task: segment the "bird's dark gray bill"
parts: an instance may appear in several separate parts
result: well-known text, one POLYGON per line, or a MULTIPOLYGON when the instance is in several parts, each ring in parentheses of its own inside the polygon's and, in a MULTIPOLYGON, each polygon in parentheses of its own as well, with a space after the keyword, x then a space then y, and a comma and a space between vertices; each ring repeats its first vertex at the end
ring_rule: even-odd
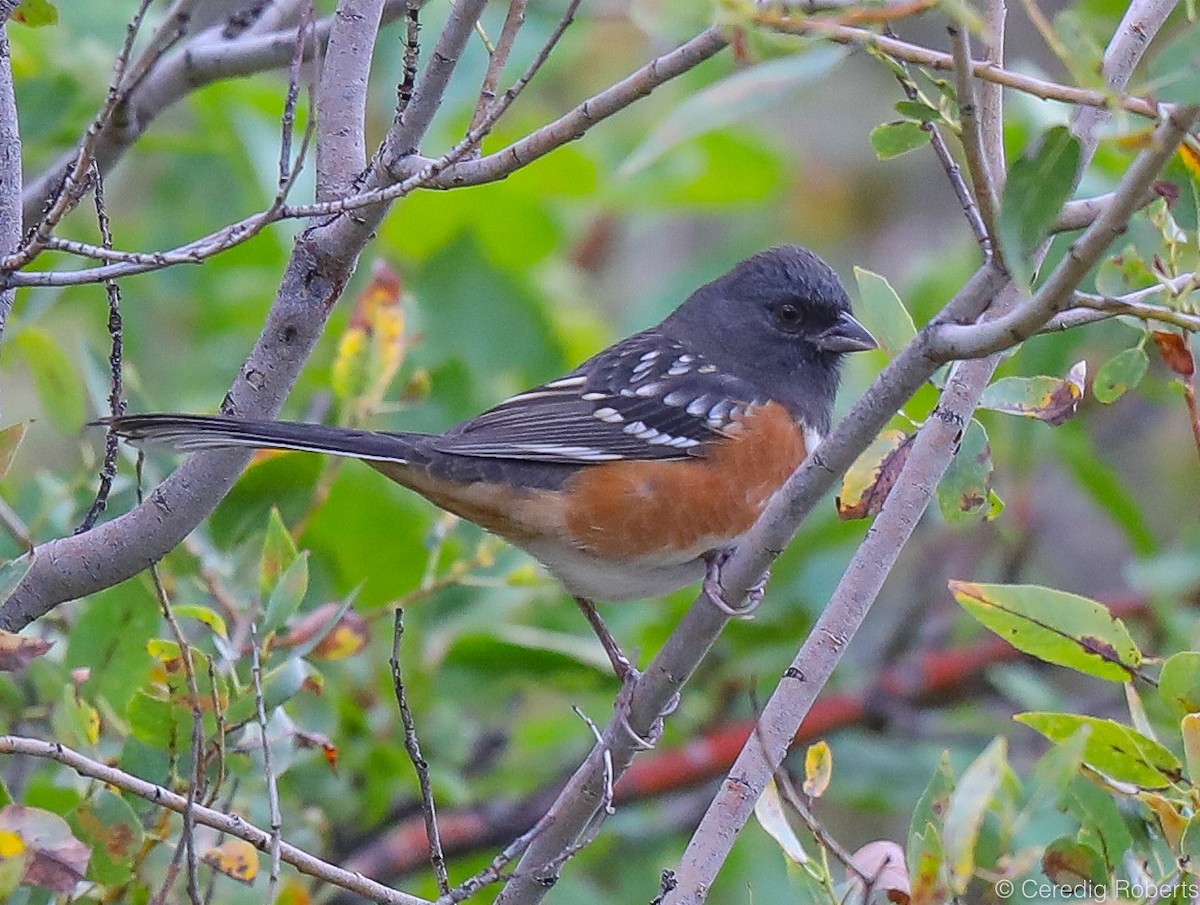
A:
POLYGON ((817 345, 825 351, 843 353, 872 350, 878 348, 878 343, 869 331, 849 313, 843 312, 835 325, 822 333, 817 339, 817 345))

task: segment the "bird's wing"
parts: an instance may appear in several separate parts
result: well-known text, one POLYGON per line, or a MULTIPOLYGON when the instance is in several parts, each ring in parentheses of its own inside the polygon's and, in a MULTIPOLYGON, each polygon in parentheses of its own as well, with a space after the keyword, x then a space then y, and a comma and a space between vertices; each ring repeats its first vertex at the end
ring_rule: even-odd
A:
POLYGON ((746 381, 721 373, 715 366, 679 343, 653 330, 637 334, 597 355, 566 376, 517 395, 431 441, 434 449, 456 455, 581 464, 629 459, 642 460, 678 459, 704 455, 706 445, 727 436, 726 430, 753 405, 764 402, 746 381))

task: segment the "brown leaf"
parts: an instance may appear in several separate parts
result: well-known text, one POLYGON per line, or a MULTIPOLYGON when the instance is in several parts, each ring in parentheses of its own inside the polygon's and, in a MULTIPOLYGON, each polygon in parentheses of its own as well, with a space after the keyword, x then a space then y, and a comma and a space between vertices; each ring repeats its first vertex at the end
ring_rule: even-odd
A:
MULTIPOLYGON (((899 905, 907 905, 911 898, 911 886, 904 851, 896 842, 885 840, 876 840, 865 845, 851 856, 851 861, 860 873, 868 879, 870 891, 881 890, 886 894, 888 900, 899 905)), ((862 885, 862 880, 855 880, 858 885, 862 885)))
POLYGON ((319 637, 320 639, 310 653, 314 659, 333 660, 347 658, 360 652, 370 640, 369 625, 362 616, 353 610, 347 610, 331 628, 330 623, 341 608, 341 603, 331 602, 316 608, 293 626, 282 641, 283 646, 292 647, 304 645, 319 637))
POLYGON ((843 480, 842 493, 836 498, 839 520, 850 520, 870 517, 878 514, 904 466, 915 435, 894 431, 886 431, 880 434, 847 472, 843 480))
POLYGON ((398 271, 384 259, 377 259, 372 266, 371 280, 355 301, 355 307, 350 320, 350 326, 370 331, 374 323, 374 312, 379 308, 393 307, 399 304, 403 290, 403 280, 398 271))
POLYGON ((25 667, 34 659, 44 654, 49 650, 53 643, 39 638, 25 636, 0 630, 0 671, 14 671, 25 667))
POLYGON ((219 872, 246 885, 252 885, 257 875, 259 867, 258 852, 252 844, 242 839, 228 839, 220 845, 206 851, 202 857, 203 862, 219 872))
POLYGON ((1177 374, 1186 377, 1190 377, 1194 374, 1195 366, 1194 357, 1190 346, 1183 336, 1172 332, 1160 331, 1153 331, 1152 336, 1166 365, 1177 374))
POLYGON ((325 734, 297 729, 292 734, 300 748, 321 748, 325 758, 331 769, 336 772, 338 764, 339 752, 337 747, 325 734))
POLYGON ((23 883, 40 886, 60 894, 69 894, 84 877, 92 850, 73 835, 70 826, 59 816, 48 811, 14 804, 0 810, 0 831, 7 831, 20 837, 33 856, 22 878, 23 883))

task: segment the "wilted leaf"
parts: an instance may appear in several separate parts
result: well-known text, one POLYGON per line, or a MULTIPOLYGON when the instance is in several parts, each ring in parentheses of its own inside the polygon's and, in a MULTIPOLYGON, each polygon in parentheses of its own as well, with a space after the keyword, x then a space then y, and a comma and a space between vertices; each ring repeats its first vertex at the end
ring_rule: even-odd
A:
POLYGON ((795 864, 802 865, 808 863, 808 858, 799 840, 787 819, 785 809, 773 778, 768 783, 755 805, 754 812, 757 820, 762 827, 780 846, 787 858, 795 864))
POLYGON ((1016 715, 1015 719, 1031 727, 1056 743, 1068 739, 1086 725, 1091 731, 1084 749, 1085 762, 1101 773, 1118 781, 1130 783, 1144 789, 1161 789, 1182 778, 1182 765, 1168 749, 1128 727, 1113 721, 1074 714, 1033 712, 1016 715))
POLYGON ((821 740, 809 747, 806 752, 805 761, 805 779, 802 786, 804 794, 812 798, 817 798, 824 794, 830 784, 833 766, 833 758, 831 750, 827 742, 821 740))
POLYGON ((979 403, 981 407, 994 411, 1034 418, 1044 421, 1053 426, 1060 425, 1075 415, 1083 395, 1086 382, 1086 361, 1081 361, 1073 366, 1066 377, 1061 379, 1047 376, 1027 377, 1008 377, 997 380, 986 388, 979 403))
POLYGON ((26 431, 27 423, 19 422, 0 430, 0 482, 4 479, 10 467, 26 431))
POLYGON ((83 802, 70 818, 76 834, 92 848, 92 858, 89 868, 89 877, 105 885, 115 885, 129 881, 134 857, 142 846, 144 835, 140 821, 131 806, 121 796, 102 788, 94 796, 83 802))
POLYGON ((907 435, 900 431, 885 431, 878 436, 856 460, 844 475, 841 492, 836 500, 839 519, 846 520, 870 517, 878 514, 904 466, 914 435, 907 435))
POLYGON ((1013 163, 1004 189, 998 226, 999 238, 1007 267, 1019 284, 1028 288, 1033 278, 1033 254, 1047 236, 1063 205, 1072 192, 1080 160, 1080 144, 1065 126, 1055 126, 1046 132, 1035 150, 1028 152, 1013 163))
POLYGON ((405 317, 400 303, 403 287, 401 276, 387 261, 380 259, 373 264, 371 281, 357 298, 349 324, 338 345, 338 351, 332 369, 331 380, 336 396, 343 401, 353 401, 361 407, 369 408, 381 401, 403 362, 407 347, 405 317))
MULTIPOLYGON (((894 841, 878 840, 866 844, 852 854, 851 860, 859 872, 869 879, 869 888, 873 891, 883 891, 890 902, 906 905, 911 901, 912 890, 907 866, 903 849, 894 841)), ((865 893, 866 885, 856 876, 852 876, 852 883, 865 893)))
MULTIPOLYGON (((1146 804, 1156 815, 1164 838, 1172 849, 1176 849, 1188 824, 1187 818, 1183 817, 1177 804, 1161 794, 1153 792, 1141 792, 1138 796, 1139 800, 1146 804)), ((1196 866, 1200 869, 1200 862, 1196 866)))
POLYGON ((1102 885, 1107 879, 1107 868, 1101 855, 1088 846, 1079 843, 1073 838, 1065 836, 1057 839, 1045 849, 1042 859, 1042 868, 1047 877, 1055 884, 1066 887, 1072 887, 1082 884, 1102 885))
POLYGON ((1189 713, 1200 713, 1200 652, 1184 651, 1171 656, 1165 663, 1160 674, 1158 690, 1161 698, 1177 717, 1181 718, 1189 713))
POLYGON ((950 522, 986 518, 992 509, 992 487, 993 465, 990 445, 986 431, 977 420, 972 419, 962 436, 958 450, 939 484, 937 491, 939 506, 944 517, 950 522))
POLYGON ((19 836, 24 845, 33 855, 24 872, 20 882, 44 887, 60 894, 70 893, 84 876, 91 853, 89 847, 74 836, 69 825, 62 817, 45 810, 13 804, 0 811, 0 832, 8 832, 19 836))
POLYGON ((259 865, 258 852, 252 844, 242 839, 230 839, 217 846, 206 851, 201 858, 203 862, 224 875, 248 885, 252 885, 258 873, 259 865))
POLYGON ((943 837, 951 886, 956 894, 962 894, 974 873, 976 862, 976 843, 986 814, 1000 785, 1007 767, 1005 739, 1001 737, 994 740, 988 747, 963 773, 950 799, 944 823, 943 837))
POLYGON ((1147 354, 1140 346, 1122 351, 1106 362, 1098 369, 1093 385, 1093 394, 1098 401, 1105 404, 1113 403, 1139 384, 1147 372, 1149 361, 1147 354))
POLYGON ((339 752, 337 747, 325 734, 295 729, 293 735, 298 746, 302 748, 320 748, 328 765, 336 772, 338 766, 339 752))
POLYGON ((856 266, 854 272, 861 302, 858 313, 862 322, 888 352, 895 354, 915 337, 917 332, 911 316, 903 302, 887 280, 881 275, 856 266))
POLYGON ((783 101, 796 91, 828 74, 845 56, 844 50, 822 45, 803 53, 780 57, 741 71, 693 95, 669 114, 619 168, 618 176, 627 177, 647 167, 682 142, 745 119, 751 118, 783 101))
POLYGON ((35 658, 44 654, 49 650, 53 643, 39 638, 20 635, 0 630, 0 671, 12 671, 23 668, 29 664, 35 658))
POLYGON ((908 848, 911 859, 911 905, 940 905, 948 899, 948 892, 943 877, 944 848, 939 833, 933 825, 926 824, 924 831, 910 835, 908 848))
POLYGON ((260 593, 265 600, 275 587, 284 571, 294 562, 298 555, 297 547, 283 521, 278 509, 273 507, 270 514, 266 533, 264 539, 260 571, 260 593))
POLYGON ((1071 668, 1086 674, 1121 682, 1130 680, 1142 662, 1142 654, 1122 621, 1116 618, 1100 603, 1074 594, 1034 585, 981 584, 950 580, 949 586, 959 603, 985 626, 1017 648, 1047 662, 1071 668))
POLYGON ((931 131, 922 127, 921 123, 905 120, 880 124, 871 130, 870 139, 873 148, 879 160, 884 161, 897 157, 930 143, 932 139, 931 131))
POLYGON ((1152 337, 1166 365, 1177 374, 1186 377, 1192 376, 1195 371, 1195 364, 1193 355, 1190 345, 1185 337, 1176 333, 1161 331, 1153 331, 1152 337))

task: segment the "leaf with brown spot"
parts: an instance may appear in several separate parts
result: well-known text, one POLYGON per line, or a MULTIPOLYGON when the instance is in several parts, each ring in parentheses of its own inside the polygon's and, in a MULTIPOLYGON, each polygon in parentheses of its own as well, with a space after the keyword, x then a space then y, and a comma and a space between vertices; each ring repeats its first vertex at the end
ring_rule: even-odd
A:
POLYGON ((69 818, 76 834, 92 847, 92 858, 88 872, 89 878, 105 885, 114 886, 128 882, 131 877, 134 857, 142 847, 144 836, 140 820, 130 805, 120 796, 103 788, 94 796, 81 804, 69 818))
POLYGON ((1096 771, 1119 782, 1129 783, 1143 790, 1163 789, 1180 780, 1183 774, 1183 766, 1173 753, 1157 742, 1128 727, 1110 720, 1065 713, 1030 712, 1017 715, 1013 718, 1029 726, 1056 743, 1065 742, 1086 726, 1088 734, 1084 749, 1084 761, 1096 771))
POLYGON ((1167 367, 1181 376, 1190 377, 1195 373, 1195 363, 1193 354, 1190 346, 1185 338, 1179 334, 1163 331, 1153 331, 1152 337, 1167 367))
POLYGON ((259 870, 258 850, 250 843, 241 839, 230 839, 217 846, 206 851, 202 857, 203 862, 222 874, 247 885, 253 885, 259 870))
POLYGON ((1102 856, 1089 846, 1080 843, 1070 837, 1064 836, 1054 841, 1045 849, 1042 859, 1042 869, 1046 876, 1054 883, 1061 886, 1075 886, 1081 884, 1103 884, 1107 878, 1107 870, 1102 856))
POLYGON ((812 798, 819 798, 828 788, 831 780, 833 765, 833 759, 831 750, 827 742, 821 740, 809 747, 806 752, 805 759, 805 778, 802 786, 804 794, 812 798))
POLYGON ((53 643, 42 639, 17 634, 4 631, 0 631, 0 671, 13 671, 24 668, 34 659, 45 654, 52 647, 53 643))
POLYGON ((937 494, 940 510, 947 521, 984 520, 995 507, 992 502, 993 463, 987 432, 977 420, 972 419, 963 433, 958 450, 938 485, 937 494))
POLYGON ((840 495, 835 499, 840 520, 850 520, 870 517, 878 514, 905 464, 914 435, 892 430, 883 432, 869 445, 845 474, 840 495))
POLYGON ((1052 426, 1058 426, 1075 416, 1086 385, 1086 361, 1080 361, 1073 366, 1064 379, 1046 376, 1001 378, 987 387, 980 400, 980 407, 994 411, 1042 420, 1052 426))
POLYGON ((45 810, 13 804, 0 811, 0 832, 7 831, 19 836, 32 855, 21 879, 22 883, 41 886, 60 894, 70 893, 84 876, 91 854, 89 847, 74 836, 69 825, 62 817, 45 810))

